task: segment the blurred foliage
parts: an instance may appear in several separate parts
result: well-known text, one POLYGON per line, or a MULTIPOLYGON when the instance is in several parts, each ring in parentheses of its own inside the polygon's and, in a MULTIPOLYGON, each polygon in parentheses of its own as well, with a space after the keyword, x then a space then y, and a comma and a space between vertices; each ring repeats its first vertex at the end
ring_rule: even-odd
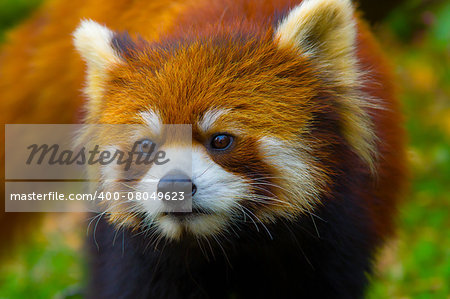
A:
POLYGON ((9 28, 24 18, 25 18, 40 4, 42 0, 0 0, 0 41, 4 40, 4 33, 5 29, 9 28))
POLYGON ((29 247, 23 247, 14 253, 14 258, 2 264, 0 271, 0 299, 27 298, 39 299, 54 298, 80 298, 85 275, 85 257, 83 256, 84 238, 87 224, 82 222, 86 215, 77 213, 54 213, 50 217, 46 217, 41 231, 32 236, 29 247))
MULTIPOLYGON (((409 156, 411 171, 411 188, 401 207, 398 222, 398 237, 387 245, 380 253, 375 274, 367 298, 450 298, 450 107, 450 1, 407 0, 374 29, 396 70, 399 85, 401 89, 401 99, 406 118, 406 127, 409 133, 409 156)), ((20 249, 17 255, 0 268, 0 298, 74 298, 83 284, 85 258, 82 254, 85 224, 77 214, 60 214, 48 218, 41 232, 37 232, 30 247, 20 249)), ((0 0, 0 39, 6 29, 27 15, 41 0, 0 0)))
POLYGON ((409 134, 409 156, 412 180, 409 193, 400 209, 398 237, 381 253, 379 266, 370 289, 368 298, 450 298, 450 136, 450 1, 428 1, 410 0, 390 14, 386 21, 377 28, 376 32, 392 63, 396 68, 402 103, 406 118, 406 127, 409 134))

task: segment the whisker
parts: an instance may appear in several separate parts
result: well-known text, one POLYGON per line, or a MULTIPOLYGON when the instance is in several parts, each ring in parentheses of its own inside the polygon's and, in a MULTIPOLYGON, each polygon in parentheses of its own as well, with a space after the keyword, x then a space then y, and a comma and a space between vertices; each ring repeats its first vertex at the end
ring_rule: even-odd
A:
POLYGON ((273 238, 270 232, 264 223, 250 210, 244 206, 242 206, 242 207, 255 217, 261 224, 268 234, 271 240, 273 240, 273 238))
POLYGON ((211 162, 209 166, 207 166, 203 172, 199 175, 193 178, 194 179, 192 180, 197 179, 203 175, 210 169, 212 168, 213 165, 214 167, 214 162, 211 162))

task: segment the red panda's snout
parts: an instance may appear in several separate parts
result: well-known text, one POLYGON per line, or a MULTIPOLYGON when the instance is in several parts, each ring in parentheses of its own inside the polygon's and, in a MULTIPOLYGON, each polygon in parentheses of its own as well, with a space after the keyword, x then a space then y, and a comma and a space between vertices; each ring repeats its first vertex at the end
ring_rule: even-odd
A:
MULTIPOLYGON (((135 186, 136 191, 151 194, 155 192, 167 191, 172 192, 177 190, 176 183, 172 184, 172 190, 166 189, 161 189, 161 182, 174 174, 181 173, 182 164, 189 160, 191 169, 185 169, 182 176, 185 181, 189 181, 190 185, 192 211, 184 212, 167 212, 167 205, 173 204, 172 200, 159 202, 146 201, 140 206, 140 210, 145 216, 141 221, 143 227, 153 226, 159 234, 172 239, 178 239, 185 234, 191 234, 197 236, 208 236, 219 233, 226 229, 232 219, 237 218, 236 211, 242 211, 242 201, 248 196, 251 191, 244 177, 237 173, 231 173, 212 160, 204 146, 195 143, 191 146, 176 146, 163 148, 168 157, 180 157, 183 161, 175 162, 172 167, 152 167, 135 186), (156 177, 160 178, 157 184, 148 184, 156 177)), ((183 179, 177 178, 179 182, 183 179)))

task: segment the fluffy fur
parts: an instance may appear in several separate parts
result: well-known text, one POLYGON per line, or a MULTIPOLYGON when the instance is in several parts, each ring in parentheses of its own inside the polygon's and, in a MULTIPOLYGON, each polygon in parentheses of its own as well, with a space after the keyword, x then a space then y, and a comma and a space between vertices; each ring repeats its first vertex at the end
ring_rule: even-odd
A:
MULTIPOLYGON (((173 152, 188 151, 192 157, 192 181, 197 187, 192 206, 203 212, 181 218, 138 204, 105 207, 107 213, 98 222, 92 254, 90 293, 95 298, 123 297, 154 298, 249 298, 282 297, 353 298, 362 297, 376 250, 392 232, 395 208, 404 184, 404 141, 392 78, 379 48, 364 24, 355 13, 349 0, 261 1, 252 0, 174 1, 169 5, 164 1, 126 1, 102 2, 94 0, 70 3, 62 1, 51 2, 11 35, 0 59, 2 106, 6 123, 23 122, 65 123, 80 120, 88 124, 139 124, 149 129, 150 133, 138 130, 125 134, 92 134, 94 142, 110 144, 120 135, 120 141, 113 145, 123 149, 140 139, 158 135, 161 124, 192 124, 192 144, 166 143, 161 148, 173 152), (235 138, 229 150, 218 153, 209 147, 212 136, 226 132, 235 138), (82 57, 86 63, 85 100, 84 110, 80 110, 82 99, 80 90, 84 76, 82 57), (78 53, 71 50, 71 32, 78 53), (25 101, 31 108, 23 109, 25 101)), ((91 176, 105 179, 97 188, 118 189, 115 179, 122 175, 120 169, 104 168, 91 172, 91 176)), ((146 182, 159 175, 152 167, 132 188, 151 191, 156 187, 146 182)))

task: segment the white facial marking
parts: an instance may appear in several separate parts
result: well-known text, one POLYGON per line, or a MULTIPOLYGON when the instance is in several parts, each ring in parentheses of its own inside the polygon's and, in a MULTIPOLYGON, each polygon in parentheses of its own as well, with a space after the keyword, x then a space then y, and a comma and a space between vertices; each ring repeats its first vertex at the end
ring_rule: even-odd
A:
POLYGON ((148 126, 155 135, 157 135, 161 134, 162 126, 163 126, 161 118, 158 113, 152 110, 148 110, 150 111, 143 112, 140 114, 140 118, 144 121, 144 124, 148 126))
POLYGON ((283 198, 294 199, 297 201, 291 204, 307 209, 313 207, 320 193, 316 181, 318 176, 315 171, 308 162, 309 159, 305 150, 306 147, 298 144, 294 145, 290 145, 282 141, 275 138, 265 137, 260 140, 261 144, 261 151, 266 162, 270 165, 274 166, 279 175, 283 179, 278 183, 284 187, 278 191, 282 193, 289 189, 289 194, 284 194, 283 198))
POLYGON ((216 108, 208 111, 204 114, 202 118, 199 122, 198 124, 200 128, 203 132, 207 132, 213 128, 216 121, 226 114, 231 110, 229 109, 222 109, 216 108))
POLYGON ((197 193, 195 194, 194 205, 201 209, 206 209, 215 213, 228 212, 237 207, 237 203, 238 201, 244 193, 248 192, 248 188, 245 180, 241 177, 227 171, 211 159, 204 148, 200 147, 195 147, 192 152, 192 169, 193 181, 197 187, 197 193))

